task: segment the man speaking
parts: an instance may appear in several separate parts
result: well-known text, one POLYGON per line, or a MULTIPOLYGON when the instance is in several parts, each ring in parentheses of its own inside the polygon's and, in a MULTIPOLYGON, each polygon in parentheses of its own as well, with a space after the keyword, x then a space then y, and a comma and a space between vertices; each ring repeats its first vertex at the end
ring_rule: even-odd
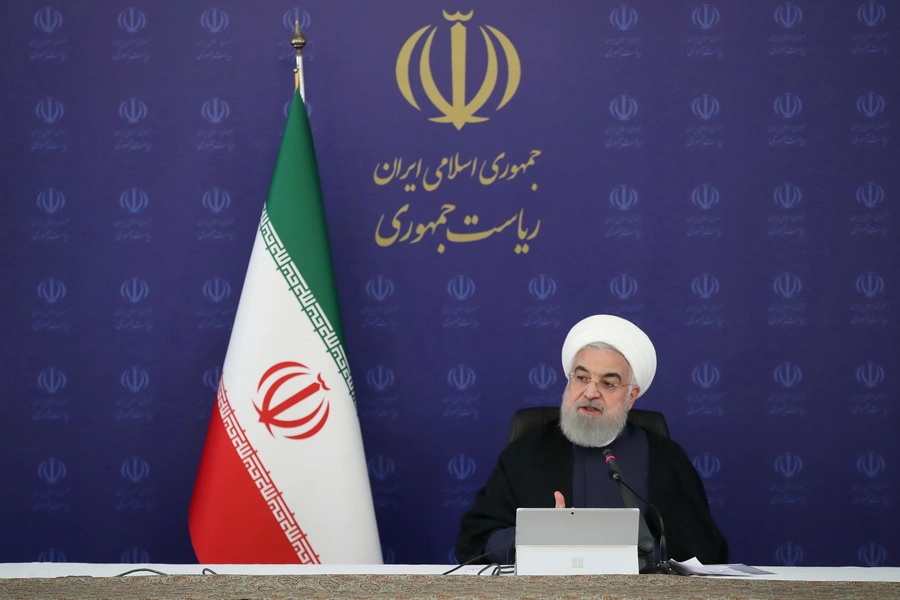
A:
MULTIPOLYGON (((681 446, 665 437, 627 422, 629 409, 651 384, 657 367, 656 351, 648 336, 633 323, 613 315, 594 315, 579 322, 569 331, 562 348, 562 365, 568 381, 562 400, 559 419, 521 437, 506 446, 484 487, 477 493, 473 507, 462 517, 455 553, 461 563, 483 554, 482 563, 511 563, 517 508, 624 507, 623 497, 616 482, 610 478, 604 451, 611 450, 627 483, 661 513, 670 557, 681 561, 695 556, 704 564, 727 563, 728 545, 711 517, 702 481, 681 446)), ((657 520, 642 501, 638 506, 659 547, 657 520)))

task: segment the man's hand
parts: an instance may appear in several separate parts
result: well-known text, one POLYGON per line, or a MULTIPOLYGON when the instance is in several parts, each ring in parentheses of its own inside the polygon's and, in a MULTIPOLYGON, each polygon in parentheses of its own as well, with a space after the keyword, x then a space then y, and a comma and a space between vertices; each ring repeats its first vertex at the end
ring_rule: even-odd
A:
POLYGON ((554 491, 555 503, 555 508, 566 508, 565 501, 563 494, 558 491, 554 491))

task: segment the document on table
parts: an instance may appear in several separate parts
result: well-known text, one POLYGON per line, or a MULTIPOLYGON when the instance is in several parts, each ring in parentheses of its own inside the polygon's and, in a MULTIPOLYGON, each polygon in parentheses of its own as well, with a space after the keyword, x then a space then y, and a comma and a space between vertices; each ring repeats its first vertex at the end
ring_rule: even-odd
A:
POLYGON ((673 570, 682 575, 707 576, 747 576, 769 574, 773 573, 743 564, 729 564, 703 565, 700 561, 695 558, 681 562, 671 559, 668 561, 673 570))

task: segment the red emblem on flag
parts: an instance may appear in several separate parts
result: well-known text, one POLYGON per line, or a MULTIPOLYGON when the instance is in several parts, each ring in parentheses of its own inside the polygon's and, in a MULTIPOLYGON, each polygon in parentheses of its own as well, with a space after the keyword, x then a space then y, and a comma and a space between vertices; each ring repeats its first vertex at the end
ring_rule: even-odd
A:
POLYGON ((271 367, 260 379, 257 398, 262 397, 262 407, 254 403, 254 407, 259 415, 259 421, 265 425, 270 434, 274 437, 273 427, 284 430, 294 435, 282 435, 289 439, 304 439, 311 438, 323 428, 329 415, 328 399, 318 392, 330 390, 322 378, 321 373, 314 377, 305 365, 295 362, 281 362, 271 367), (318 396, 320 399, 317 405, 315 401, 318 396))

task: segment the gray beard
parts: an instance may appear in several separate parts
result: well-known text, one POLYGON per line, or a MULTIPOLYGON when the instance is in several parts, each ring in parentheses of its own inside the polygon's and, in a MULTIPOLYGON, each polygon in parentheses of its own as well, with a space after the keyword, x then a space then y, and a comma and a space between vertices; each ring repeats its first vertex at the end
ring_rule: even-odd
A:
POLYGON ((560 426, 565 437, 574 444, 585 447, 603 447, 611 443, 623 430, 627 421, 628 410, 624 409, 617 412, 610 411, 601 400, 592 403, 586 400, 580 400, 573 405, 567 403, 564 395, 560 413, 560 426), (580 414, 576 411, 580 407, 592 405, 602 409, 602 415, 593 417, 580 414))

